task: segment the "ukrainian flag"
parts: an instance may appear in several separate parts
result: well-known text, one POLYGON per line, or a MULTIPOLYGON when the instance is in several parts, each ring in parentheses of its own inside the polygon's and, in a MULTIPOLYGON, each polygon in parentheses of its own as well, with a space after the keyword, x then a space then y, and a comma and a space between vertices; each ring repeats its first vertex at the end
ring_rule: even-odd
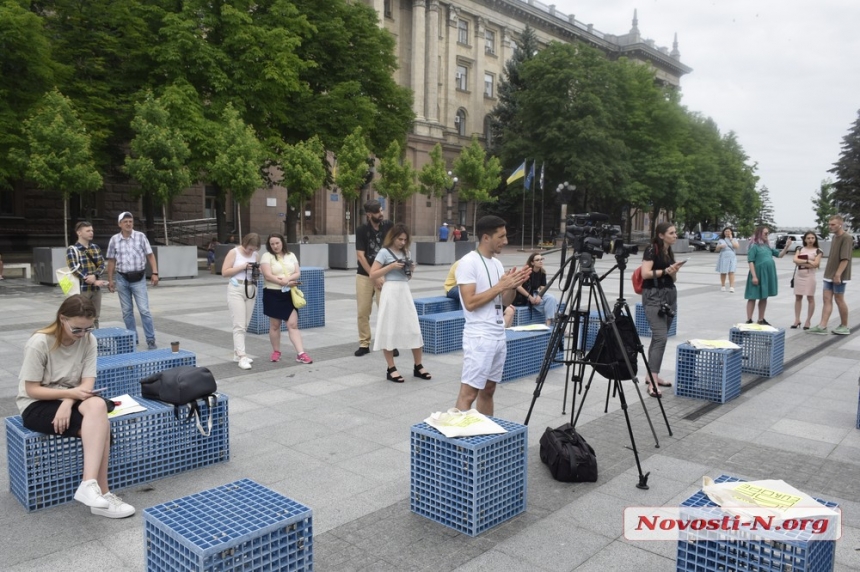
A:
POLYGON ((524 161, 509 177, 507 180, 507 186, 525 177, 526 165, 526 161, 524 161))

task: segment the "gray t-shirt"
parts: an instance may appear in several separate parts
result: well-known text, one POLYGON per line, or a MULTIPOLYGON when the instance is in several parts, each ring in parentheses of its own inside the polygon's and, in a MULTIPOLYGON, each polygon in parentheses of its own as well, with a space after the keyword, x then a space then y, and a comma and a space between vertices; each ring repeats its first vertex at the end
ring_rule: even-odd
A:
MULTIPOLYGON (((384 266, 397 260, 403 260, 402 256, 399 258, 386 248, 382 248, 374 259, 384 266)), ((398 268, 387 273, 384 277, 386 281, 408 281, 408 278, 402 269, 398 268)))
POLYGON ((97 373, 97 341, 93 335, 89 334, 69 346, 61 345, 52 350, 56 337, 40 333, 36 333, 29 339, 24 348, 23 361, 19 376, 19 389, 16 403, 21 414, 28 406, 37 401, 27 395, 26 382, 39 382, 42 386, 57 389, 66 389, 79 386, 83 378, 90 377, 95 378, 97 373))

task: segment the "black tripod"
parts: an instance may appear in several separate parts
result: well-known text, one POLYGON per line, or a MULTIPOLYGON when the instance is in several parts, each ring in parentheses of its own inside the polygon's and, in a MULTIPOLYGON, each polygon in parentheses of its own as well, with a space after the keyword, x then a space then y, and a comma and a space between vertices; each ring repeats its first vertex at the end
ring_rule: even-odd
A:
MULTIPOLYGON (((551 365, 557 362, 556 354, 563 347, 566 334, 568 341, 563 362, 567 365, 566 379, 575 384, 571 401, 571 425, 575 427, 598 366, 610 370, 605 409, 607 412, 611 386, 613 396, 617 395, 625 417, 627 428, 639 475, 638 488, 646 490, 649 473, 643 474, 628 410, 622 379, 632 380, 655 441, 655 447, 659 448, 659 441, 639 387, 639 382, 636 376, 635 360, 631 362, 616 321, 617 317, 624 316, 632 323, 630 310, 623 296, 624 271, 626 267, 626 254, 616 254, 616 265, 599 278, 594 269, 594 259, 592 254, 586 252, 574 255, 566 264, 563 258, 560 270, 548 284, 547 289, 557 277, 563 276, 567 263, 572 266, 562 293, 563 310, 557 316, 544 359, 538 374, 534 395, 525 422, 527 426, 536 401, 540 394, 551 365), (623 349, 618 354, 624 362, 598 363, 586 357, 589 326, 592 319, 592 304, 596 304, 597 318, 605 335, 598 336, 592 356, 600 355, 603 344, 623 349), (611 310, 600 282, 616 268, 619 269, 621 284, 620 296, 611 310), (585 366, 593 366, 583 393, 585 366), (576 408, 576 392, 582 393, 580 405, 576 408), (574 272, 578 260, 579 270, 574 272), (588 297, 583 301, 584 292, 588 297)), ((640 340, 634 329, 636 351, 643 359, 653 391, 659 395, 640 340)), ((661 400, 657 399, 670 437, 672 432, 661 400)), ((564 395, 563 414, 566 406, 568 386, 566 381, 564 395)))

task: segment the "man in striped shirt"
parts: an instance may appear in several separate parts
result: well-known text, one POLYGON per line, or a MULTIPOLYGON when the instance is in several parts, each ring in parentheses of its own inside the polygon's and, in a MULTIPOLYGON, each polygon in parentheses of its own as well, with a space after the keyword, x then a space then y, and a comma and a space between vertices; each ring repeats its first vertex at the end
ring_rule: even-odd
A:
POLYGON ((155 330, 150 311, 145 278, 145 269, 147 260, 151 268, 151 286, 158 286, 158 271, 157 262, 145 233, 135 231, 133 215, 129 212, 122 212, 118 218, 118 225, 122 231, 111 238, 107 251, 109 290, 119 294, 123 319, 127 329, 136 331, 133 303, 137 305, 143 327, 148 350, 156 349, 155 330))

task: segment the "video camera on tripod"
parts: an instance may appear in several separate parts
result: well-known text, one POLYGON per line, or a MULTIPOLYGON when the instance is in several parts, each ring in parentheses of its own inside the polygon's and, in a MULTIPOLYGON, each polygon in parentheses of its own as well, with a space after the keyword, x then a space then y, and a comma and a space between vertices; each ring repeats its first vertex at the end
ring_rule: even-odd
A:
POLYGON ((584 213, 569 215, 566 222, 566 236, 576 253, 589 253, 595 258, 602 259, 603 253, 612 254, 619 258, 626 258, 631 254, 638 254, 638 245, 625 245, 622 240, 620 227, 608 224, 609 216, 601 213, 584 213))

